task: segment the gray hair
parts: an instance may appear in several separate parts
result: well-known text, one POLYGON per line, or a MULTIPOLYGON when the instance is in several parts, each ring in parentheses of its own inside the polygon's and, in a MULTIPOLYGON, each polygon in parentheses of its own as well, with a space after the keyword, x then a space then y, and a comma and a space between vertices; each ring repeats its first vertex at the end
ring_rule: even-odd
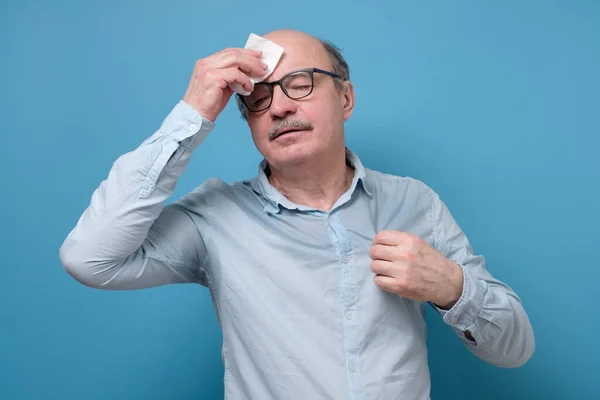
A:
MULTIPOLYGON (((345 80, 350 80, 350 71, 348 65, 342 54, 342 50, 330 41, 317 38, 329 56, 332 66, 333 72, 341 76, 345 80)), ((246 108, 238 95, 236 95, 236 103, 243 119, 246 119, 246 108)), ((344 87, 343 82, 337 79, 333 79, 337 89, 341 91, 344 87)))

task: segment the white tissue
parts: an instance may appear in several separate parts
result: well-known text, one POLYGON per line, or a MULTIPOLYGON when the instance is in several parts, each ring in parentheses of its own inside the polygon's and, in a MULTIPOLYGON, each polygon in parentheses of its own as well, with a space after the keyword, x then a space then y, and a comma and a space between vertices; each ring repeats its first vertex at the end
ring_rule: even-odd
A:
MULTIPOLYGON (((251 33, 244 48, 249 49, 258 50, 262 52, 261 61, 268 65, 266 73, 261 77, 250 77, 252 85, 265 79, 272 73, 284 52, 283 48, 271 41, 255 34, 251 33)), ((228 86, 236 92, 245 96, 251 93, 244 90, 241 85, 236 84, 232 84, 228 86)))

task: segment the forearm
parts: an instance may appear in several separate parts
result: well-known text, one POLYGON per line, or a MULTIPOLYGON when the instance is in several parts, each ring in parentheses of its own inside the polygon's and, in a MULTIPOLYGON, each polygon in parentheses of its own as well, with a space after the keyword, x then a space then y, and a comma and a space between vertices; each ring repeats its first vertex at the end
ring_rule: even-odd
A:
MULTIPOLYGON (((193 150, 197 148, 214 126, 211 122, 201 118, 191 107, 181 101, 174 109, 157 132, 146 140, 136 149, 118 158, 112 167, 107 177, 94 192, 89 205, 74 228, 69 234, 60 249, 60 258, 67 271, 84 283, 94 286, 104 285, 117 275, 121 267, 126 263, 132 263, 143 243, 147 240, 149 231, 163 210, 164 203, 172 193, 181 174, 189 162, 193 150)), ((136 268, 141 272, 147 265, 140 259, 136 268)))
POLYGON ((448 311, 440 310, 446 323, 451 326, 470 350, 478 357, 494 365, 501 367, 518 367, 524 364, 533 354, 535 347, 535 341, 531 324, 519 298, 510 288, 488 276, 479 277, 477 272, 465 269, 465 274, 463 294, 455 305, 448 311))
POLYGON ((534 354, 535 340, 531 324, 518 296, 510 287, 492 276, 485 266, 484 256, 475 255, 466 236, 454 219, 445 205, 434 192, 432 202, 435 244, 439 251, 447 258, 461 267, 463 272, 463 286, 460 298, 448 311, 438 310, 443 316, 445 322, 451 326, 471 351, 482 359, 494 365, 504 367, 517 367, 522 365, 534 354), (468 337, 468 331, 473 340, 468 337))

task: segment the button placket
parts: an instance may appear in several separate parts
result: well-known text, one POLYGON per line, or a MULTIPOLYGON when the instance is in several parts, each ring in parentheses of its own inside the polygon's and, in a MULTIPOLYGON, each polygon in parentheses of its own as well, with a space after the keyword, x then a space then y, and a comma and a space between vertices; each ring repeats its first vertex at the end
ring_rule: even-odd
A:
POLYGON ((359 339, 358 316, 356 287, 357 283, 356 268, 353 257, 353 246, 350 233, 344 226, 340 217, 337 212, 332 215, 329 215, 326 220, 329 233, 336 252, 339 269, 341 310, 341 320, 343 332, 343 337, 345 353, 346 369, 351 387, 353 392, 358 394, 362 393, 361 374, 359 367, 360 360, 359 356, 360 344, 359 339))

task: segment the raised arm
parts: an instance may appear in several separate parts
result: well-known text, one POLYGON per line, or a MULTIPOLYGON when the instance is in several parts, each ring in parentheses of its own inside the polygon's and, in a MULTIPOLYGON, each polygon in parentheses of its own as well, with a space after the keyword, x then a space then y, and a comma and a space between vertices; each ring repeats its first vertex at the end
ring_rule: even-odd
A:
POLYGON ((228 85, 238 84, 251 91, 252 84, 248 75, 261 76, 265 71, 258 52, 244 49, 227 49, 196 62, 185 97, 174 108, 157 131, 134 150, 119 157, 113 165, 107 177, 94 192, 89 205, 60 248, 60 259, 67 272, 80 282, 91 287, 107 289, 137 289, 173 283, 194 282, 205 284, 205 247, 197 227, 182 206, 175 204, 164 207, 165 202, 171 195, 192 154, 214 127, 214 122, 233 94, 228 85))

